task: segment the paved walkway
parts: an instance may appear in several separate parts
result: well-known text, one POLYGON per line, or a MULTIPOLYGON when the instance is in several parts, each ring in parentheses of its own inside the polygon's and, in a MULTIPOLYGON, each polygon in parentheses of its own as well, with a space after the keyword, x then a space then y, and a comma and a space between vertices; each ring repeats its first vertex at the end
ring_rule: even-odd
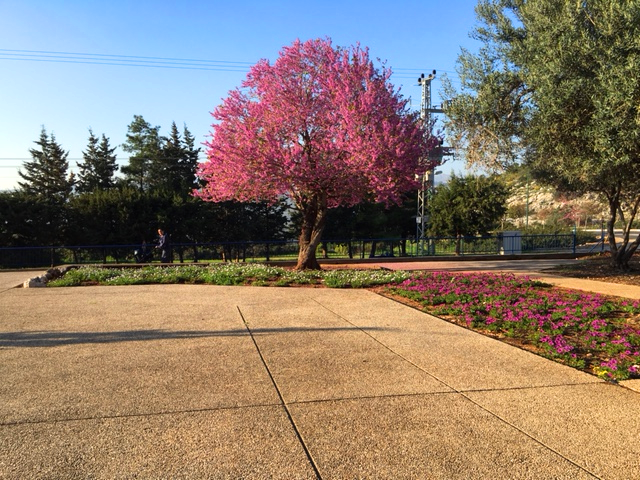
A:
POLYGON ((224 287, 193 285, 35 289, 6 288, 5 273, 0 278, 0 479, 85 478, 356 479, 520 479, 640 478, 640 394, 458 327, 366 291, 305 288, 224 287))

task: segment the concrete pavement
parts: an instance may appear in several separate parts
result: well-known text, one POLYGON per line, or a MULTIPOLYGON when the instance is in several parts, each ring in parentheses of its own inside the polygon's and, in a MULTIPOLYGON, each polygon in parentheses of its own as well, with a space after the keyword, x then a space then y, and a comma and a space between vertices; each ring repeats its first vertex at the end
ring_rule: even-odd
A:
POLYGON ((46 273, 46 269, 44 270, 31 270, 9 271, 4 271, 0 270, 0 293, 4 291, 21 285, 26 281, 31 278, 43 275, 46 273))
POLYGON ((331 479, 378 478, 444 479, 469 478, 518 479, 640 478, 640 394, 461 328, 364 290, 186 285, 36 289, 8 289, 0 276, 0 478, 110 478, 331 479))

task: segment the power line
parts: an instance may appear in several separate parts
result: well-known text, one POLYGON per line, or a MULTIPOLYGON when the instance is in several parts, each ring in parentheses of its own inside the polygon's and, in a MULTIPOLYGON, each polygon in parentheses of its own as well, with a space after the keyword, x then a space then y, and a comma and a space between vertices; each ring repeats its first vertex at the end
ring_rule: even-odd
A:
POLYGON ((138 67, 157 68, 187 70, 200 70, 209 71, 232 72, 245 72, 249 69, 244 68, 220 66, 216 67, 195 66, 189 66, 186 64, 142 64, 100 61, 92 61, 76 59, 59 60, 48 58, 7 58, 0 54, 0 60, 27 61, 38 62, 63 63, 97 65, 116 66, 138 67))
POLYGON ((118 55, 104 54, 88 53, 66 52, 40 51, 22 50, 0 49, 0 52, 15 52, 21 54, 34 54, 80 56, 99 57, 111 58, 130 59, 161 60, 172 62, 174 61, 179 62, 217 63, 230 64, 241 64, 252 65, 252 63, 247 62, 233 61, 211 60, 189 59, 182 58, 160 57, 133 56, 129 55, 118 55))
POLYGON ((248 62, 215 60, 182 59, 178 58, 114 55, 68 52, 41 51, 21 50, 0 49, 0 60, 9 60, 43 62, 124 66, 160 68, 242 72, 247 71, 252 64, 248 62))
MULTIPOLYGON (((83 64, 115 66, 145 67, 154 68, 182 69, 229 72, 246 72, 255 62, 179 58, 105 54, 76 52, 66 52, 30 50, 0 49, 0 60, 28 61, 41 62, 83 64)), ((391 68, 392 73, 395 78, 409 79, 415 78, 424 68, 391 68)), ((456 72, 441 70, 441 71, 453 74, 457 76, 456 72)))

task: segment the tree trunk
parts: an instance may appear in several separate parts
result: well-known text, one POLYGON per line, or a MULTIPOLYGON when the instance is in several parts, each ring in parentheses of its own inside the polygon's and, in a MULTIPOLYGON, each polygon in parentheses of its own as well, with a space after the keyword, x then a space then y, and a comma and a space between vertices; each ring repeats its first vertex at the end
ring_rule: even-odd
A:
POLYGON ((640 236, 636 238, 633 242, 629 243, 630 228, 625 228, 623 232, 623 242, 618 246, 613 228, 609 229, 609 241, 612 267, 621 271, 629 271, 629 262, 640 244, 640 236))
POLYGON ((317 243, 315 244, 310 241, 305 243, 301 243, 299 247, 299 252, 298 261, 296 266, 296 270, 320 270, 321 268, 318 262, 316 257, 316 253, 317 243))
POLYGON ((377 246, 377 242, 374 240, 373 242, 372 240, 371 252, 370 250, 369 258, 374 258, 376 255, 377 246))
POLYGON ((629 271, 629 261, 632 255, 629 249, 618 248, 620 249, 614 254, 613 253, 611 258, 612 262, 612 266, 617 270, 624 271, 629 271))
POLYGON ((630 244, 630 231, 640 205, 640 198, 636 198, 627 218, 625 216, 621 208, 620 195, 620 187, 611 195, 607 195, 609 206, 609 218, 607 225, 608 242, 610 247, 611 263, 612 267, 618 270, 625 271, 629 270, 629 261, 640 245, 640 235, 630 244), (615 235, 615 224, 619 215, 623 225, 622 242, 618 245, 615 235))
POLYGON ((299 239, 299 252, 296 270, 305 270, 310 269, 317 270, 321 269, 316 257, 316 251, 319 244, 326 221, 327 205, 326 193, 314 194, 311 198, 298 202, 298 207, 302 214, 302 224, 301 233, 299 239))

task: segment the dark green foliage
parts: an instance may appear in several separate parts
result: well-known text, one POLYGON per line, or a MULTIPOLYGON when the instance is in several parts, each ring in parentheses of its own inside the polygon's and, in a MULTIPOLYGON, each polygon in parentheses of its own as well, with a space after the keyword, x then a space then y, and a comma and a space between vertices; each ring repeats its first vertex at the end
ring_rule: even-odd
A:
MULTIPOLYGON (((388 207, 380 203, 364 202, 351 207, 340 207, 329 209, 327 213, 327 222, 322 238, 323 243, 330 241, 341 241, 345 243, 350 256, 352 255, 353 246, 350 240, 357 239, 400 239, 403 252, 406 247, 406 239, 415 235, 416 196, 407 195, 402 205, 392 205, 388 207)), ((375 241, 369 256, 379 255, 378 246, 375 241)), ((324 251, 326 256, 327 252, 325 247, 324 251)))
POLYGON ((171 158, 171 164, 174 170, 170 170, 173 188, 173 192, 185 196, 191 196, 192 192, 198 186, 196 180, 196 172, 198 165, 198 155, 201 148, 195 148, 195 139, 186 126, 184 126, 182 137, 180 137, 174 121, 171 128, 171 134, 169 138, 165 139, 165 145, 163 148, 163 156, 166 158, 171 158))
POLYGON ((115 178, 115 173, 118 168, 116 162, 115 147, 110 147, 108 138, 103 134, 100 141, 90 128, 90 134, 86 151, 83 151, 83 163, 78 163, 79 170, 76 191, 81 194, 94 191, 98 189, 102 190, 114 188, 116 183, 115 178))
POLYGON ((136 189, 130 188, 122 189, 100 190, 74 197, 70 203, 70 208, 73 213, 75 229, 69 239, 69 244, 76 245, 140 244, 144 241, 150 242, 155 234, 156 224, 153 207, 157 205, 157 200, 152 198, 136 189))
POLYGON ((7 213, 8 218, 5 224, 9 243, 33 245, 37 238, 39 245, 62 244, 69 229, 68 211, 66 206, 74 185, 74 177, 69 172, 67 154, 57 142, 53 134, 49 135, 43 127, 38 141, 34 142, 39 148, 29 149, 33 160, 24 164, 24 171, 19 171, 19 175, 26 181, 18 182, 20 190, 6 197, 5 200, 12 204, 15 211, 7 213), (14 217, 14 212, 19 212, 20 217, 14 217))
POLYGON ((282 205, 270 206, 262 204, 244 204, 233 202, 213 204, 194 198, 184 198, 178 195, 171 197, 162 192, 142 192, 134 187, 91 192, 73 197, 68 208, 73 220, 74 227, 67 237, 67 243, 71 245, 132 244, 150 243, 156 240, 158 227, 162 227, 168 231, 174 244, 200 242, 198 243, 273 240, 285 239, 287 221, 282 205))
POLYGON ((123 167, 125 185, 133 186, 142 191, 149 191, 162 192, 169 196, 178 195, 184 198, 188 197, 197 186, 196 179, 196 172, 198 164, 198 156, 200 149, 195 147, 195 139, 185 125, 182 136, 179 132, 175 122, 172 123, 169 137, 163 137, 159 135, 160 127, 153 127, 140 116, 136 115, 130 125, 127 140, 123 147, 126 152, 130 153, 129 164, 123 167))
POLYGON ((380 203, 364 202, 351 207, 340 207, 329 209, 327 215, 327 224, 323 233, 323 239, 332 240, 344 240, 356 238, 406 238, 415 234, 416 198, 408 195, 402 205, 392 205, 388 207, 380 203))
POLYGON ((179 133, 175 122, 172 122, 170 136, 162 139, 162 145, 160 155, 150 163, 149 182, 152 189, 172 194, 177 194, 185 197, 190 196, 193 190, 197 187, 195 174, 197 169, 199 148, 194 148, 195 140, 185 125, 183 137, 179 133))
POLYGON ((152 174, 157 175, 161 162, 161 139, 159 135, 160 126, 152 127, 142 116, 134 115, 134 119, 129 126, 126 141, 122 146, 123 150, 131 154, 128 165, 122 167, 121 171, 124 175, 124 180, 125 184, 143 191, 149 190, 152 184, 157 181, 157 177, 152 177, 152 174))
POLYGON ((68 172, 67 154, 43 128, 37 144, 40 148, 31 150, 33 161, 25 164, 20 190, 13 192, 0 192, 0 246, 99 245, 135 245, 156 240, 158 227, 162 227, 169 231, 173 244, 283 240, 289 238, 287 206, 283 201, 277 204, 228 202, 217 204, 202 201, 190 195, 197 184, 196 172, 200 148, 195 148, 195 139, 186 126, 181 135, 173 122, 168 139, 159 136, 159 127, 152 127, 140 116, 135 116, 129 128, 125 150, 132 154, 129 164, 123 168, 124 178, 117 181, 114 176, 117 169, 115 151, 104 134, 100 139, 90 130, 89 140, 80 169, 76 192, 72 194, 73 178, 68 172))
POLYGON ((63 236, 63 230, 57 227, 57 222, 61 216, 61 208, 48 202, 43 198, 18 190, 11 192, 0 192, 0 246, 38 246, 60 244, 63 236))
POLYGON ((429 205, 430 223, 429 235, 437 237, 455 237, 459 239, 466 236, 487 235, 498 226, 500 220, 506 212, 506 201, 508 197, 508 189, 497 177, 475 176, 469 175, 462 178, 454 174, 447 183, 438 187, 429 205))
POLYGON ((25 181, 18 183, 23 192, 51 204, 61 205, 68 199, 72 191, 74 182, 73 175, 69 174, 69 165, 67 159, 68 155, 57 142, 53 133, 49 136, 43 126, 39 140, 33 142, 39 147, 29 150, 33 160, 23 163, 24 171, 20 169, 19 174, 25 181))

